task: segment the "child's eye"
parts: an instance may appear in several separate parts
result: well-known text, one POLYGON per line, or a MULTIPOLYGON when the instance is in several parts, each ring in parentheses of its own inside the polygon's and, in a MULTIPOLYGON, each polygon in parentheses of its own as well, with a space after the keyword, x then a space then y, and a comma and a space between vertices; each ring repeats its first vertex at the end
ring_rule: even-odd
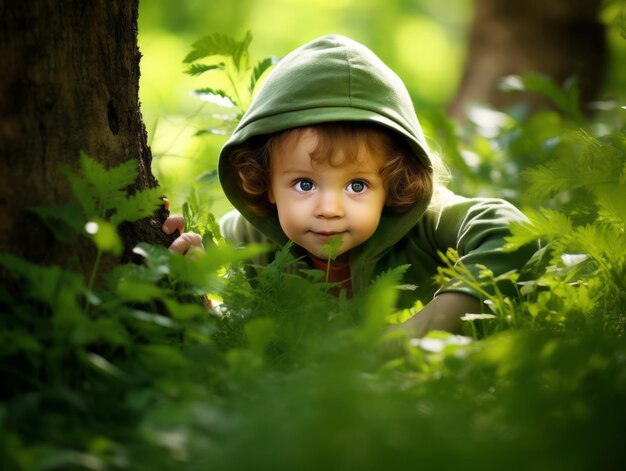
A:
POLYGON ((306 192, 312 191, 314 188, 314 184, 312 181, 308 180, 297 180, 299 181, 295 182, 294 186, 297 191, 306 192))
POLYGON ((348 192, 355 193, 360 193, 364 191, 367 187, 366 183, 362 181, 354 181, 349 183, 347 187, 348 192))

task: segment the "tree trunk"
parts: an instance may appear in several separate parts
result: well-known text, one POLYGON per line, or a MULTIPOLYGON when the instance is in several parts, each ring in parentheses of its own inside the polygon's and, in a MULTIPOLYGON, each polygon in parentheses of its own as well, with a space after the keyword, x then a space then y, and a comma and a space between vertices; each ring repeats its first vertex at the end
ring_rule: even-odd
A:
POLYGON ((602 0, 474 0, 475 15, 471 30, 465 70, 461 84, 448 109, 450 115, 461 120, 465 118, 465 108, 469 102, 479 102, 501 109, 523 102, 531 111, 551 106, 544 98, 538 95, 506 93, 498 89, 498 83, 505 75, 537 72, 553 78, 560 85, 569 77, 575 74, 580 78, 581 102, 583 109, 597 94, 604 76, 607 49, 603 25, 597 20, 602 0))
MULTIPOLYGON (((130 159, 138 160, 139 175, 134 188, 141 189, 158 186, 150 170, 151 158, 138 101, 140 55, 137 44, 138 0, 33 0, 28 2, 0 0, 0 142, 0 175, 2 179, 0 190, 0 252, 10 252, 40 263, 67 266, 70 260, 77 271, 87 272, 93 261, 93 248, 86 238, 71 248, 57 243, 38 217, 26 209, 33 206, 68 202, 71 198, 70 188, 59 168, 62 162, 76 169, 81 149, 106 167, 115 166, 130 159)), ((159 222, 165 215, 164 209, 155 217, 125 226, 122 231, 127 256, 138 241, 167 243, 159 222)))

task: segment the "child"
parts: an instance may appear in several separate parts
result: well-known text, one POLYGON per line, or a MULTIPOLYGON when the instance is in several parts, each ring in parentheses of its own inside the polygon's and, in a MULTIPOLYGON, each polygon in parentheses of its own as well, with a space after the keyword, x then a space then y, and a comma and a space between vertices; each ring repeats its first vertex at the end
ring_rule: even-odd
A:
MULTIPOLYGON (((523 215, 509 203, 498 199, 468 199, 452 194, 438 182, 440 163, 429 151, 407 90, 400 78, 366 47, 345 37, 333 35, 311 41, 286 56, 268 76, 245 115, 220 153, 218 167, 221 186, 236 210, 226 215, 222 222, 224 237, 238 244, 271 241, 280 246, 292 239, 294 254, 305 257, 310 266, 325 269, 329 259, 328 243, 335 238, 338 247, 331 258, 330 273, 332 281, 341 281, 348 292, 359 293, 383 270, 410 263, 404 281, 418 286, 415 291, 404 292, 400 304, 406 308, 419 299, 429 304, 405 325, 417 337, 434 328, 459 332, 462 314, 480 311, 479 295, 469 286, 453 284, 438 289, 432 280, 442 262, 438 254, 451 247, 457 250, 463 263, 472 270, 476 264, 487 265, 496 275, 524 265, 527 253, 502 253, 508 222, 523 219, 523 215)), ((171 250, 185 253, 191 246, 201 246, 199 236, 186 232, 172 244, 171 250)), ((181 217, 170 217, 163 227, 167 233, 182 227, 181 217)))

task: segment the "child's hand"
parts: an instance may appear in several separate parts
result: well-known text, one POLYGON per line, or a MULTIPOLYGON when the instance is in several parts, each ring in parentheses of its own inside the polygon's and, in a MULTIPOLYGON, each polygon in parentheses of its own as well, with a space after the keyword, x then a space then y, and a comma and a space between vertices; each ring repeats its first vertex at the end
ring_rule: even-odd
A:
POLYGON ((188 254, 198 250, 204 250, 201 237, 199 234, 192 232, 184 232, 185 222, 184 218, 180 215, 173 214, 168 217, 163 224, 162 229, 168 235, 173 233, 178 230, 181 235, 175 239, 173 243, 170 245, 169 250, 175 253, 188 254))

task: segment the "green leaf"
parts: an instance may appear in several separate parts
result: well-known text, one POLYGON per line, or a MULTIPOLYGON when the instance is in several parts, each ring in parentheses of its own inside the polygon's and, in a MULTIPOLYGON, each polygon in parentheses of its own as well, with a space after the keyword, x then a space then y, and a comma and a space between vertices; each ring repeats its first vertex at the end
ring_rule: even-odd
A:
POLYGON ((266 318, 258 318, 252 320, 245 325, 244 330, 247 339, 251 350, 258 354, 262 354, 275 335, 276 329, 275 323, 272 319, 266 318))
POLYGON ((158 188, 153 188, 139 191, 127 198, 125 198, 119 201, 114 213, 110 220, 111 223, 116 226, 125 221, 133 222, 143 218, 151 216, 163 204, 162 195, 162 190, 158 188))
POLYGON ((98 249, 104 252, 110 252, 116 255, 121 255, 123 249, 123 245, 116 229, 115 225, 101 219, 94 219, 86 224, 85 229, 98 249))
POLYGON ((164 289, 154 284, 130 279, 120 279, 120 280, 116 287, 116 292, 121 299, 125 301, 138 302, 145 303, 153 300, 162 298, 166 294, 164 289))
POLYGON ((32 207, 27 209, 38 215, 42 219, 58 241, 65 243, 69 243, 73 241, 77 235, 82 233, 84 227, 85 221, 82 209, 79 204, 73 203, 65 205, 53 205, 32 207))
POLYGON ((84 453, 68 449, 59 448, 43 445, 34 449, 36 455, 32 458, 37 462, 37 469, 43 471, 48 471, 74 469, 82 469, 92 471, 97 471, 106 468, 105 462, 98 457, 91 454, 84 453))
POLYGON ((249 92, 251 96, 253 94, 258 81, 265 71, 269 69, 273 65, 277 63, 277 59, 272 56, 271 57, 267 57, 258 62, 254 68, 251 75, 249 87, 249 92))
POLYGON ((108 170, 85 153, 81 152, 80 159, 80 168, 78 173, 73 172, 68 166, 62 166, 62 170, 69 182, 75 196, 79 201, 85 214, 86 219, 103 218, 109 210, 116 208, 120 201, 125 199, 126 188, 135 181, 137 170, 137 161, 130 160, 108 170))
POLYGON ((209 213, 207 219, 207 227, 210 232, 212 237, 218 242, 225 241, 222 235, 220 226, 213 213, 209 213))
POLYGON ((429 110, 426 114, 426 119, 419 118, 423 123, 425 134, 431 138, 432 142, 429 142, 433 149, 441 148, 441 153, 446 156, 447 162, 463 174, 467 178, 475 178, 475 172, 471 171, 467 162, 460 151, 461 143, 457 135, 454 122, 441 110, 429 110))
POLYGON ((240 42, 228 35, 220 33, 215 33, 205 37, 197 41, 192 44, 192 50, 183 60, 184 63, 191 63, 198 59, 215 55, 228 56, 232 57, 235 64, 238 68, 243 55, 247 53, 248 48, 252 38, 251 32, 249 30, 240 42))
POLYGON ((45 267, 37 265, 10 254, 0 254, 0 265, 6 269, 6 273, 16 279, 24 279, 27 283, 27 292, 30 297, 46 304, 55 312, 60 312, 70 317, 78 314, 79 310, 76 300, 84 292, 84 284, 82 278, 75 274, 63 270, 57 266, 45 267))
POLYGON ((157 345, 137 345, 137 352, 139 355, 139 359, 143 366, 149 370, 162 372, 165 369, 173 369, 177 370, 181 368, 185 368, 191 365, 190 360, 186 358, 179 348, 175 348, 172 346, 155 344, 157 345))
POLYGON ((525 211, 528 221, 514 222, 509 225, 510 230, 512 235, 506 238, 505 251, 512 251, 531 243, 539 239, 552 240, 555 238, 559 238, 571 236, 574 231, 572 224, 569 218, 561 212, 544 208, 537 210, 529 209, 525 211))
POLYGON ((232 55, 236 48, 236 41, 230 36, 219 33, 215 33, 200 39, 192 44, 192 50, 183 60, 184 63, 190 63, 198 59, 215 55, 233 56, 232 55))
POLYGON ((592 191, 596 186, 620 182, 622 176, 626 155, 614 142, 597 139, 582 131, 564 134, 555 145, 553 151, 554 157, 546 164, 525 171, 523 175, 526 180, 530 182, 529 194, 539 200, 543 200, 555 194, 573 189, 586 188, 592 191))
POLYGON ((130 379, 128 375, 118 367, 100 355, 93 352, 85 352, 83 358, 85 362, 96 370, 100 372, 117 379, 126 381, 130 379))
POLYGON ((360 295, 358 300, 359 310, 363 313, 365 321, 363 326, 356 334, 357 341, 367 343, 382 333, 382 329, 387 325, 387 320, 396 310, 395 304, 398 297, 398 291, 397 286, 400 285, 404 274, 411 265, 400 265, 384 272, 380 274, 364 292, 360 295))
POLYGON ((218 173, 216 169, 206 171, 202 173, 196 177, 196 182, 205 184, 210 185, 218 182, 218 173))
POLYGON ((249 46, 251 43, 253 38, 251 33, 248 29, 243 39, 238 43, 235 51, 233 55, 233 60, 236 67, 240 72, 247 67, 249 50, 249 46))
POLYGON ((107 194, 107 190, 112 191, 124 189, 135 181, 137 173, 137 160, 128 160, 117 166, 106 169, 92 158, 86 154, 81 152, 81 170, 83 175, 87 182, 102 190, 102 194, 107 194))
POLYGON ((171 298, 164 298, 163 301, 167 308, 172 318, 181 321, 188 321, 207 314, 207 310, 197 302, 192 304, 186 303, 181 303, 171 298))
POLYGON ((160 327, 171 328, 176 327, 177 324, 170 318, 165 316, 144 311, 138 310, 134 310, 129 313, 132 318, 149 324, 156 325, 160 327))
POLYGON ((567 116, 577 122, 582 121, 582 115, 579 108, 579 94, 577 81, 574 77, 567 80, 562 88, 556 85, 550 77, 541 74, 533 73, 529 73, 521 76, 513 75, 505 77, 500 84, 500 88, 505 91, 529 92, 541 94, 548 98, 567 116))
POLYGON ((599 185, 593 189, 593 192, 596 197, 601 216, 609 220, 616 220, 623 225, 626 224, 626 184, 622 183, 616 183, 614 184, 609 184, 599 185))
POLYGON ((137 172, 137 162, 134 160, 129 160, 117 166, 107 170, 92 158, 81 152, 80 162, 81 170, 81 174, 85 181, 95 190, 95 194, 99 201, 100 216, 103 217, 107 210, 115 208, 119 200, 125 196, 125 191, 128 186, 134 182, 137 172))
POLYGON ((97 203, 97 193, 94 188, 85 181, 80 175, 76 173, 67 165, 61 165, 61 170, 69 182, 73 195, 79 202, 83 210, 85 218, 87 219, 98 216, 97 203))
POLYGON ((233 98, 226 92, 223 90, 206 87, 204 88, 196 89, 193 93, 201 99, 221 106, 229 108, 238 106, 238 102, 233 98))
POLYGON ((330 238, 327 242, 322 245, 322 252, 326 253, 329 261, 330 266, 330 261, 335 260, 338 255, 338 251, 342 244, 344 239, 342 235, 338 235, 330 238))
POLYGON ((143 275, 140 279, 149 279, 154 275, 169 275, 170 271, 170 260, 174 254, 173 254, 166 248, 162 246, 145 243, 140 243, 132 250, 135 254, 145 258, 146 264, 149 270, 149 278, 143 278, 143 275))
POLYGON ((584 226, 577 228, 575 242, 580 245, 580 249, 597 261, 609 260, 617 264, 626 257, 626 238, 623 225, 621 227, 605 224, 589 224, 584 226))
POLYGON ((189 66, 185 73, 191 76, 197 76, 202 74, 208 71, 215 70, 224 70, 224 63, 220 63, 218 64, 193 64, 189 66))

